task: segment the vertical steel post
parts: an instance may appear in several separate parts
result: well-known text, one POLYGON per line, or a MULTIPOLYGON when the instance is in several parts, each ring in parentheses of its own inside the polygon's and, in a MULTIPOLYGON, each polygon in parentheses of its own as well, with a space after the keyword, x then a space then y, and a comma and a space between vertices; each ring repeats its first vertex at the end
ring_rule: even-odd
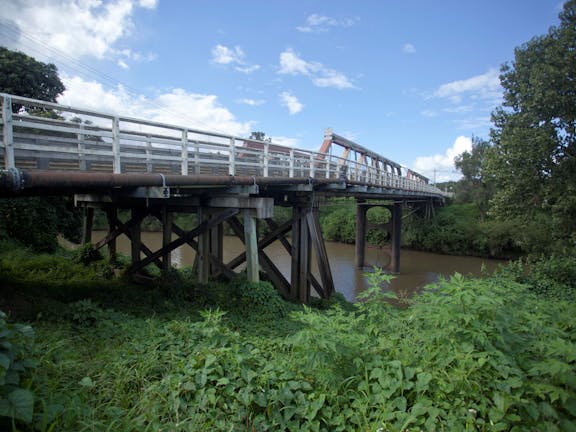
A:
POLYGON ((3 96, 2 105, 3 134, 5 168, 8 169, 15 168, 14 140, 13 137, 13 125, 12 104, 10 96, 3 96))
POLYGON ((78 144, 79 170, 83 171, 87 170, 86 152, 85 145, 85 135, 83 132, 84 126, 80 121, 79 125, 80 133, 77 134, 78 144))
POLYGON ((150 174, 153 170, 152 159, 152 137, 149 135, 147 135, 146 140, 146 172, 150 174))
POLYGON ((229 162, 229 174, 230 176, 234 176, 236 172, 236 153, 235 138, 231 136, 230 141, 229 162))
POLYGON ((183 128, 182 133, 182 139, 181 162, 181 174, 186 176, 187 174, 188 176, 188 130, 183 128))
POLYGON ((315 165, 314 158, 314 153, 310 153, 310 172, 309 176, 312 178, 316 177, 315 176, 315 168, 314 163, 315 165))
POLYGON ((198 140, 195 140, 194 143, 194 172, 195 174, 199 174, 201 173, 200 164, 200 148, 198 140))
POLYGON ((264 177, 268 177, 269 173, 268 174, 269 168, 269 144, 267 141, 264 145, 264 152, 263 171, 263 175, 264 177))
POLYGON ((113 173, 117 174, 121 173, 121 168, 120 145, 120 138, 119 121, 119 117, 115 116, 112 120, 112 142, 113 164, 113 173))

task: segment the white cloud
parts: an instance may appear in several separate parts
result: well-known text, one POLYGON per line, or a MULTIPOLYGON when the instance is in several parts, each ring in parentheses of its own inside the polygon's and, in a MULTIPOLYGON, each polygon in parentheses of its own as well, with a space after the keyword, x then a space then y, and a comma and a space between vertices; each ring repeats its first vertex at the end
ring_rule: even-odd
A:
POLYGON ((280 97, 282 105, 288 108, 290 115, 293 115, 299 112, 303 109, 304 105, 298 101, 297 97, 286 91, 280 94, 280 97))
POLYGON ((332 27, 348 28, 356 24, 360 20, 357 18, 350 18, 338 19, 327 16, 316 14, 312 14, 307 17, 305 25, 297 27, 297 31, 308 33, 313 33, 326 32, 332 27))
POLYGON ((299 147, 300 143, 300 140, 296 138, 287 137, 283 136, 272 136, 271 139, 274 144, 276 144, 289 147, 299 147))
POLYGON ((58 99, 58 103, 98 111, 184 126, 191 128, 225 133, 238 136, 248 134, 252 128, 252 122, 239 122, 228 109, 219 104, 217 96, 213 95, 190 93, 183 89, 174 89, 166 93, 159 94, 151 98, 141 95, 131 95, 122 86, 118 86, 112 90, 107 90, 99 83, 92 81, 86 81, 78 77, 62 76, 62 80, 66 87, 66 91, 58 99))
POLYGON ((461 176, 454 166, 454 158, 465 151, 471 151, 472 147, 472 142, 471 138, 463 136, 458 136, 452 146, 447 149, 444 154, 438 154, 431 156, 418 157, 415 161, 413 165, 415 171, 433 180, 436 179, 436 182, 441 182, 459 179, 461 176))
POLYGON ((158 1, 159 0, 139 0, 139 6, 149 9, 155 9, 157 5, 158 1))
POLYGON ((256 65, 244 66, 237 66, 235 69, 239 72, 246 73, 244 74, 249 74, 256 71, 260 69, 260 65, 254 64, 256 65))
POLYGON ((499 76, 499 72, 493 68, 483 74, 466 79, 458 80, 443 84, 434 91, 434 96, 440 98, 447 98, 451 100, 455 103, 461 102, 464 96, 468 96, 474 99, 482 99, 492 101, 498 103, 501 97, 501 90, 499 76))
POLYGON ((314 84, 319 87, 333 87, 341 89, 355 87, 348 77, 342 73, 326 67, 320 62, 307 61, 303 59, 295 52, 290 48, 280 54, 280 67, 278 71, 279 74, 298 75, 308 76, 314 84))
POLYGON ((91 56, 100 59, 106 58, 121 59, 126 65, 126 60, 149 60, 151 55, 132 54, 125 56, 122 50, 117 50, 115 46, 134 32, 135 26, 132 18, 136 8, 156 8, 157 0, 114 0, 106 2, 98 0, 16 0, 2 3, 2 17, 11 30, 9 35, 4 35, 0 42, 10 47, 29 53, 41 61, 56 61, 63 57, 76 59, 85 56, 91 56))
POLYGON ((414 45, 410 43, 403 44, 402 51, 407 54, 412 54, 416 52, 416 49, 414 45))
POLYGON ((242 64, 244 60, 245 55, 243 51, 240 47, 236 46, 235 48, 231 49, 225 46, 218 44, 212 50, 212 60, 216 63, 220 64, 224 64, 237 63, 242 64))
POLYGON ((432 110, 423 110, 422 112, 421 110, 421 115, 425 116, 423 117, 428 117, 430 118, 438 116, 438 114, 436 111, 432 110))
POLYGON ((347 77, 343 74, 337 71, 330 69, 323 69, 319 75, 312 77, 312 81, 316 86, 321 87, 334 87, 340 89, 349 88, 353 88, 354 86, 347 77))
POLYGON ((302 75, 310 75, 313 71, 318 69, 322 67, 320 63, 307 62, 299 57, 292 49, 288 49, 280 54, 280 67, 279 74, 302 75))
POLYGON ((252 65, 247 63, 245 60, 245 54, 242 49, 238 46, 231 48, 218 44, 212 50, 212 61, 218 64, 227 65, 231 64, 235 65, 235 70, 248 74, 260 69, 260 66, 256 64, 252 65))
POLYGON ((252 99, 246 98, 238 101, 238 103, 239 103, 251 106, 259 106, 265 104, 266 101, 261 99, 252 99))

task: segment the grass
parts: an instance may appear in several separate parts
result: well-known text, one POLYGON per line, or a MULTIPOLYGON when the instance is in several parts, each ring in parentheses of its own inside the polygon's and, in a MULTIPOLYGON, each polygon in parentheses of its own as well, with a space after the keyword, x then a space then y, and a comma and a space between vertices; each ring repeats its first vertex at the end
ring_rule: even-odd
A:
POLYGON ((565 431, 576 430, 576 346, 575 303, 535 296, 527 287, 501 273, 483 280, 466 279, 458 275, 428 288, 405 309, 392 308, 379 288, 386 278, 376 273, 363 303, 352 305, 337 301, 308 308, 283 301, 268 284, 251 284, 241 281, 198 288, 190 272, 175 273, 152 290, 107 278, 103 261, 77 267, 72 256, 64 253, 50 258, 4 249, 0 256, 0 273, 10 275, 3 288, 4 306, 11 306, 5 287, 22 306, 12 316, 29 322, 37 332, 33 354, 37 366, 24 383, 35 393, 34 421, 16 423, 14 430, 64 431, 258 431, 277 430, 300 431, 473 431, 518 430, 565 431), (30 262, 20 274, 13 260, 36 260, 53 279, 45 280, 30 262))

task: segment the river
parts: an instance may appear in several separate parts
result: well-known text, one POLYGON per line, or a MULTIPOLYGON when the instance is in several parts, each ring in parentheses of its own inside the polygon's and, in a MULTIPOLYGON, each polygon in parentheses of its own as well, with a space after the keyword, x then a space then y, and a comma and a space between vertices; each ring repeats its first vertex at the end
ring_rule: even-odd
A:
MULTIPOLYGON (((434 281, 443 276, 449 276, 456 272, 466 275, 480 276, 483 263, 490 273, 503 261, 480 258, 443 255, 402 249, 400 273, 392 280, 391 287, 397 293, 410 294, 418 290, 423 286, 434 281)), ((368 287, 365 273, 375 266, 382 266, 388 264, 389 256, 385 248, 367 247, 365 260, 367 267, 363 269, 357 269, 355 265, 355 246, 332 242, 325 242, 336 290, 344 295, 347 300, 355 301, 357 295, 368 287)), ((290 277, 290 257, 284 248, 278 241, 265 248, 266 253, 274 262, 288 280, 290 277)), ((173 265, 180 267, 192 265, 196 254, 190 246, 185 245, 175 250, 172 255, 173 265)), ((241 241, 236 237, 224 237, 224 258, 226 263, 244 251, 241 241)), ((143 232, 142 237, 143 242, 152 250, 160 249, 162 238, 162 234, 158 232, 143 232)), ((126 255, 130 255, 130 241, 124 236, 119 236, 117 244, 118 252, 126 255)), ((94 231, 93 236, 93 241, 97 241, 105 236, 105 231, 94 231)))

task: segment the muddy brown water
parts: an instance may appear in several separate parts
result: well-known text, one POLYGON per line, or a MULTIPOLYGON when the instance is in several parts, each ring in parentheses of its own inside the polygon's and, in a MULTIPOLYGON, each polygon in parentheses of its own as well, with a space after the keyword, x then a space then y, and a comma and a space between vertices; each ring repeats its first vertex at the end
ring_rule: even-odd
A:
MULTIPOLYGON (((401 262, 400 273, 392 280, 391 287, 395 292, 410 293, 416 292, 425 285, 436 281, 441 277, 448 277, 456 272, 466 275, 481 276, 481 271, 483 264, 490 273, 503 261, 481 258, 444 255, 402 249, 401 254, 401 262)), ((344 295, 347 300, 355 301, 358 294, 366 289, 368 285, 366 274, 374 266, 386 266, 390 259, 387 248, 368 247, 366 251, 366 266, 363 270, 355 267, 355 246, 332 242, 325 242, 336 290, 344 295)), ((265 248, 266 253, 289 281, 290 275, 290 257, 284 248, 278 241, 265 248)), ((175 250, 172 255, 172 263, 177 267, 191 266, 196 255, 193 249, 186 245, 175 250)), ((224 261, 229 261, 244 251, 241 241, 235 237, 224 237, 224 261)), ((163 234, 157 232, 143 232, 142 237, 143 242, 152 250, 160 249, 163 234)), ((119 236, 117 246, 118 252, 126 255, 130 255, 130 241, 124 236, 119 236)), ((105 231, 94 231, 93 236, 93 241, 97 241, 105 236, 105 231)))

